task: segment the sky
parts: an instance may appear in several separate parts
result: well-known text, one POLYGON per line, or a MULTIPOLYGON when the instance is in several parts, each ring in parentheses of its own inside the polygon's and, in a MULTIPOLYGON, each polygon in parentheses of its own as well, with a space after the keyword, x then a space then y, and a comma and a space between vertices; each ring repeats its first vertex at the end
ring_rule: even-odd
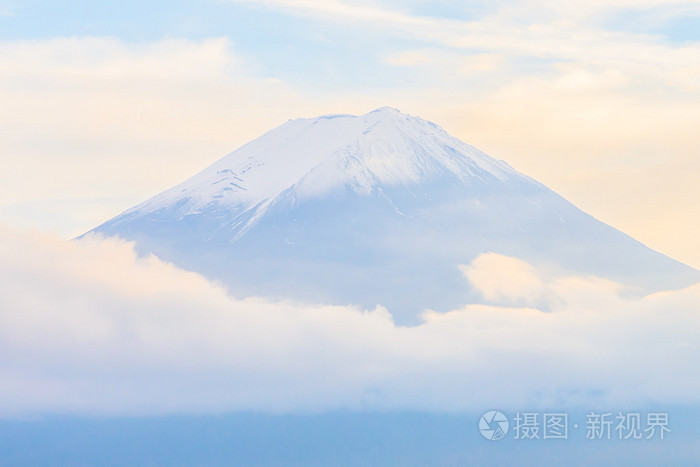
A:
POLYGON ((94 2, 0 0, 0 223, 18 228, 48 230, 68 239, 81 234, 140 201, 182 181, 239 146, 289 119, 331 113, 363 114, 385 104, 438 123, 454 135, 549 186, 587 212, 664 253, 700 268, 700 183, 700 132, 696 131, 700 115, 700 0, 527 1, 325 0, 201 0, 94 2))

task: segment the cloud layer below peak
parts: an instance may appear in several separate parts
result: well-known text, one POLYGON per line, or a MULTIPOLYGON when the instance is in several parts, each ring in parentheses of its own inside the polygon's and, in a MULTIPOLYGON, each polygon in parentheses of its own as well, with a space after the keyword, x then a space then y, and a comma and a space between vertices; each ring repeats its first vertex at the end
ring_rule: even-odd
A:
POLYGON ((461 411, 501 407, 532 407, 588 405, 697 404, 700 382, 696 375, 700 352, 700 286, 636 299, 623 298, 619 285, 591 277, 548 277, 522 261, 495 254, 483 255, 461 269, 490 304, 469 304, 445 314, 425 311, 423 324, 413 327, 397 327, 387 309, 361 310, 353 307, 274 302, 261 298, 234 298, 218 285, 152 257, 138 258, 130 244, 117 239, 90 238, 69 242, 41 234, 0 231, 0 416, 48 413, 96 413, 126 415, 181 413, 220 413, 239 410, 275 412, 315 412, 335 409, 461 411))

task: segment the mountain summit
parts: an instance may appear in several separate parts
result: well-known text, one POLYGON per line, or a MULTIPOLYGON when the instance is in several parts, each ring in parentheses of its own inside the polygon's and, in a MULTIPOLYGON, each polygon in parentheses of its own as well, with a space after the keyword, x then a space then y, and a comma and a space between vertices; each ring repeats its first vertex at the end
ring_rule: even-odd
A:
POLYGON ((434 123, 386 107, 361 115, 327 115, 309 119, 290 120, 240 148, 184 182, 132 208, 93 230, 106 235, 117 235, 136 242, 139 252, 152 254, 226 284, 236 296, 254 295, 369 307, 385 304, 400 323, 414 323, 422 309, 449 310, 475 298, 458 267, 488 251, 519 257, 529 262, 571 272, 592 274, 613 279, 645 292, 681 287, 700 280, 699 272, 660 254, 586 214, 538 182, 452 136, 434 123))
MULTIPOLYGON (((177 206, 175 211, 181 216, 217 211, 228 216, 233 212, 246 214, 249 221, 256 219, 283 197, 304 200, 322 196, 340 188, 345 188, 359 194, 367 194, 380 191, 383 187, 410 186, 447 176, 469 184, 471 180, 507 180, 521 177, 507 164, 496 160, 450 136, 441 128, 427 121, 406 115, 391 107, 383 107, 360 117, 349 115, 327 115, 312 119, 291 120, 230 154, 183 183, 129 210, 125 214, 150 212, 177 206)), ((254 222, 243 222, 235 231, 240 235, 254 222)))

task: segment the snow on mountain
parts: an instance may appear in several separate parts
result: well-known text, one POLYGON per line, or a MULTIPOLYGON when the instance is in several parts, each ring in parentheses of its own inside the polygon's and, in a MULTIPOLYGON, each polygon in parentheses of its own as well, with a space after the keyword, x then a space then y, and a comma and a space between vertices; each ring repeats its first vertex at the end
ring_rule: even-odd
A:
POLYGON ((367 194, 380 187, 416 183, 422 179, 448 173, 467 183, 473 178, 494 177, 501 180, 518 177, 517 173, 509 166, 448 135, 443 129, 430 122, 403 114, 394 108, 384 107, 360 117, 349 115, 329 115, 311 119, 292 120, 235 151, 183 183, 129 210, 125 214, 151 212, 178 205, 177 212, 182 216, 218 209, 241 211, 253 208, 259 216, 286 190, 292 189, 298 199, 320 196, 336 187, 345 185, 357 192, 367 194))
POLYGON ((645 292, 684 286, 700 279, 700 273, 658 253, 584 213, 541 184, 455 138, 435 124, 386 107, 361 116, 334 115, 292 120, 248 143, 186 181, 130 209, 93 230, 106 235, 117 235, 136 242, 140 252, 152 254, 225 283, 236 296, 257 295, 317 302, 388 306, 399 322, 414 322, 425 307, 443 311, 475 299, 457 266, 489 251, 521 257, 537 265, 612 278, 645 292))

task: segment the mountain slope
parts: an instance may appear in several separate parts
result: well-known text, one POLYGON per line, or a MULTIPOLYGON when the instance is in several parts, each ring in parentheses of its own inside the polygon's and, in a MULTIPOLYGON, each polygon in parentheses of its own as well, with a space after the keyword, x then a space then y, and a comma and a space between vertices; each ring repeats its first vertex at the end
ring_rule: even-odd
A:
POLYGON ((541 184, 451 136, 434 124, 385 107, 361 116, 335 115, 290 121, 238 149, 186 181, 130 209, 93 231, 136 241, 138 249, 224 282, 236 296, 261 295, 273 298, 292 298, 306 301, 387 306, 400 323, 415 322, 422 309, 448 310, 475 298, 457 267, 484 252, 494 251, 553 268, 608 277, 647 292, 685 286, 700 279, 700 273, 661 254, 589 216, 541 184))

